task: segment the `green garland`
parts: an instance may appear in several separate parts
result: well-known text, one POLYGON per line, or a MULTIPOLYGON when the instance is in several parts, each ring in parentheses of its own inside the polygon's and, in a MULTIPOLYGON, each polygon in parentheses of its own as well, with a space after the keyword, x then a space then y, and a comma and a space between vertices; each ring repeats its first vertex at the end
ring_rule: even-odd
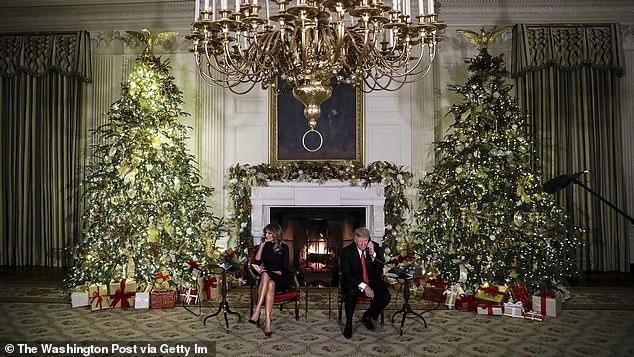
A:
POLYGON ((399 166, 383 161, 376 161, 365 167, 360 165, 326 162, 305 162, 301 161, 275 165, 263 164, 255 166, 251 166, 247 164, 237 164, 229 168, 228 182, 226 186, 232 206, 233 214, 229 222, 238 238, 237 246, 240 253, 252 245, 251 225, 251 212, 252 208, 250 199, 252 186, 268 186, 268 182, 272 181, 289 182, 312 182, 316 181, 322 184, 329 180, 350 181, 352 185, 359 181, 366 187, 371 184, 383 183, 385 189, 385 227, 384 246, 389 247, 392 251, 406 244, 409 228, 410 201, 406 195, 406 188, 411 185, 412 174, 399 166))

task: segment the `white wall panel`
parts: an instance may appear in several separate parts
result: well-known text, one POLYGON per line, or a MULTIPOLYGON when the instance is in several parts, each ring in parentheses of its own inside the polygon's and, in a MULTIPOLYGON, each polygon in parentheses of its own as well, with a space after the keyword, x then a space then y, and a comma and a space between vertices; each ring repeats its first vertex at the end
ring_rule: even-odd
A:
POLYGON ((387 161, 395 163, 399 163, 402 162, 401 148, 399 144, 401 140, 402 129, 398 126, 380 126, 376 125, 368 128, 367 133, 366 156, 371 159, 367 162, 378 161, 387 161))

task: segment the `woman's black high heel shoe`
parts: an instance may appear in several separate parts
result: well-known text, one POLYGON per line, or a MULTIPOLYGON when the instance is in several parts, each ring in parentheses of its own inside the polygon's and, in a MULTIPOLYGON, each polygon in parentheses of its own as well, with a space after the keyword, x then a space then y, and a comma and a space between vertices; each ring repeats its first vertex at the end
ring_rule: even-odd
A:
MULTIPOLYGON (((266 324, 265 327, 265 332, 264 332, 266 337, 271 337, 272 335, 272 331, 266 331, 266 324)), ((269 321, 269 325, 270 327, 270 323, 269 321)))
POLYGON ((257 325, 259 319, 259 315, 258 314, 258 319, 256 320, 254 320, 250 318, 248 321, 248 322, 252 324, 257 325))

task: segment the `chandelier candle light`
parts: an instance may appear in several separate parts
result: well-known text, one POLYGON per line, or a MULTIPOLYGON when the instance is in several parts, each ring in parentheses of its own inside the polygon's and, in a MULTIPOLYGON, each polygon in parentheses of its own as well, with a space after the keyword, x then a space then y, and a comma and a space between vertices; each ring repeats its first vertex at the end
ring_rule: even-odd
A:
POLYGON ((439 32, 447 26, 437 21, 433 0, 418 0, 418 16, 412 17, 410 0, 394 0, 391 7, 378 0, 269 0, 277 5, 277 14, 270 15, 269 1, 265 1, 264 11, 257 0, 235 0, 235 9, 230 9, 227 0, 220 0, 220 6, 213 0, 195 0, 195 13, 191 33, 184 37, 193 42, 192 51, 201 77, 209 84, 230 89, 236 93, 247 93, 259 82, 263 89, 271 88, 275 93, 292 89, 293 95, 305 105, 304 113, 310 128, 305 135, 315 130, 321 103, 331 97, 333 84, 344 83, 353 85, 365 92, 377 90, 396 90, 423 77, 429 70, 436 54, 439 32))

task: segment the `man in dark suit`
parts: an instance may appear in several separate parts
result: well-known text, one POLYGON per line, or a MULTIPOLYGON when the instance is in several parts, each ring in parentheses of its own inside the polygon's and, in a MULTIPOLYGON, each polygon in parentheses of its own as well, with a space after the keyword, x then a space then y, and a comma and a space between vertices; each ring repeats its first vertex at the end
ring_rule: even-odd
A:
POLYGON ((355 230, 353 234, 354 243, 342 249, 340 257, 340 270, 342 274, 341 282, 346 315, 346 323, 343 335, 347 338, 352 338, 352 318, 356 307, 357 297, 365 296, 371 299, 370 307, 363 315, 362 321, 368 329, 374 329, 374 322, 378 317, 383 309, 389 304, 391 297, 386 285, 382 278, 384 262, 383 251, 379 246, 370 241, 370 234, 367 228, 363 227, 355 230))

